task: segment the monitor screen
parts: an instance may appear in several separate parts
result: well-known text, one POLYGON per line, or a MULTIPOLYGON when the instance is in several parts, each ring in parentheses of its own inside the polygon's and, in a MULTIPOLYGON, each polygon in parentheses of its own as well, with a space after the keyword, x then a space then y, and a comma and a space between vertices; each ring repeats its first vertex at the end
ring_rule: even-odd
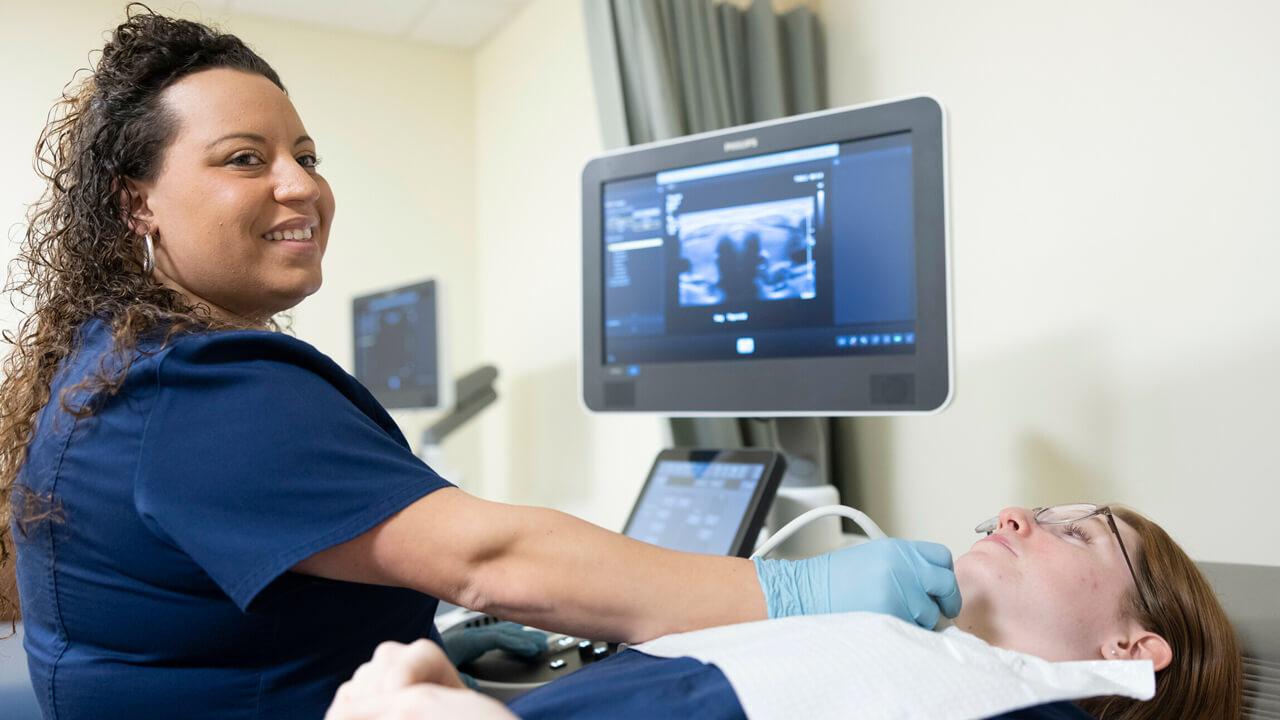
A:
POLYGON ((906 100, 833 110, 610 153, 590 160, 583 172, 584 232, 584 399, 589 409, 758 415, 924 412, 942 408, 951 395, 943 109, 929 97, 906 100))
POLYGON ((439 324, 439 288, 436 279, 355 298, 353 302, 354 357, 355 377, 388 409, 435 408, 447 405, 447 383, 443 376, 439 324))
POLYGON ((747 557, 754 547, 757 535, 785 468, 785 461, 774 451, 753 449, 739 450, 707 450, 667 449, 657 457, 624 529, 624 535, 661 547, 689 552, 747 557))

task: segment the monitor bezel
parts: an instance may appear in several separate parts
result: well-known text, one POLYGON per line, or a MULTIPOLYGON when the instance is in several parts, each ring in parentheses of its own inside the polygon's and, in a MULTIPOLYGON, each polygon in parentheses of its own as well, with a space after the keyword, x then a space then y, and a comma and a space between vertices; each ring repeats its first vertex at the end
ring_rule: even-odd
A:
POLYGON ((661 451, 656 457, 632 507, 622 531, 624 535, 629 531, 647 491, 653 482, 660 464, 667 461, 684 461, 731 464, 761 464, 765 467, 740 522, 727 556, 748 558, 756 546, 759 533, 787 468, 785 458, 780 452, 768 449, 709 449, 669 448, 661 451))
POLYGON ((945 109, 935 98, 923 95, 822 111, 604 153, 588 160, 582 172, 583 264, 583 330, 580 366, 581 403, 590 412, 645 412, 684 416, 824 416, 922 414, 940 412, 954 396, 948 182, 945 109), (739 360, 728 362, 668 362, 642 365, 639 378, 626 375, 623 367, 604 364, 603 295, 604 291, 602 193, 606 183, 669 169, 911 131, 915 221, 917 344, 913 355, 845 356, 739 360), (886 383, 907 382, 909 401, 873 401, 873 394, 886 383), (630 404, 606 401, 606 384, 629 384, 633 398, 630 404), (843 382, 850 376, 866 378, 867 384, 843 382), (751 145, 747 152, 726 152, 726 147, 739 147, 751 145))

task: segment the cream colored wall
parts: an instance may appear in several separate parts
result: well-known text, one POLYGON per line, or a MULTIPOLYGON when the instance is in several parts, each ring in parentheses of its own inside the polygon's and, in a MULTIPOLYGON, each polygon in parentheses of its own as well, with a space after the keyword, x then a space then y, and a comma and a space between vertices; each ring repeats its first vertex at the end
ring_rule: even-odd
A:
MULTIPOLYGON (((276 68, 318 147, 324 174, 334 188, 338 208, 326 257, 324 289, 295 309, 294 332, 351 369, 351 298, 356 295, 436 275, 447 284, 450 363, 456 368, 469 368, 477 362, 475 253, 474 86, 472 54, 372 36, 249 17, 201 13, 198 3, 152 3, 152 8, 219 23, 224 30, 238 34, 276 68)), ((104 33, 123 19, 123 0, 60 0, 56 2, 0 1, 0 26, 9 30, 0 48, 0 68, 4 68, 5 112, 0 113, 0 226, 17 238, 25 206, 39 195, 41 186, 31 169, 32 148, 53 102, 76 68, 86 66, 89 49, 102 46, 104 33)), ((466 480, 480 475, 479 431, 468 427, 446 443, 447 463, 466 480)), ((429 414, 396 415, 411 441, 415 442, 429 414)), ((4 248, 5 260, 13 254, 12 242, 4 248)))
MULTIPOLYGON (((1280 183, 1274 118, 1280 113, 1279 59, 1267 32, 1280 21, 1280 7, 1262 1, 1213 8, 1193 3, 1088 2, 1058 5, 1000 0, 825 0, 831 102, 845 104, 922 91, 937 94, 950 109, 958 394, 953 408, 936 417, 855 421, 867 510, 894 533, 968 547, 971 526, 1003 505, 1094 498, 1129 502, 1164 522, 1198 558, 1280 564, 1280 537, 1267 520, 1280 501, 1271 409, 1280 404, 1280 304, 1271 277, 1280 255, 1272 208, 1280 183)), ((663 434, 655 417, 589 416, 578 405, 577 359, 580 341, 579 172, 586 157, 600 150, 579 0, 532 0, 474 55, 239 16, 224 20, 278 67, 325 159, 323 169, 340 198, 323 291, 296 310, 296 333, 349 366, 350 296, 434 273, 449 283, 452 363, 460 370, 484 360, 499 365, 501 401, 445 448, 468 489, 491 498, 560 506, 608 527, 619 527, 663 434)), ((31 147, 57 91, 119 16, 121 3, 81 0, 53 4, 2 0, 0 26, 23 28, 0 47, 7 112, 0 114, 0 223, 11 238, 40 186, 29 169, 31 147)), ((424 417, 401 418, 414 434, 424 417)))
MULTIPOLYGON (((1280 301, 1270 277, 1280 255, 1271 205, 1280 185, 1274 118, 1280 110, 1280 54, 1267 34, 1280 18, 1275 4, 1238 2, 1214 9, 1184 0, 1174 3, 1092 1, 1067 5, 996 0, 960 4, 935 0, 824 0, 831 103, 846 104, 923 91, 938 94, 950 111, 958 395, 952 408, 939 416, 853 422, 867 509, 895 534, 939 540, 961 553, 972 541, 971 527, 1003 506, 1089 498, 1130 503, 1165 524, 1199 559, 1280 564, 1280 535, 1268 521, 1268 506, 1280 505, 1279 462, 1271 451, 1272 409, 1280 404, 1280 301)), ((583 157, 600 149, 577 0, 534 0, 477 54, 477 238, 482 354, 503 367, 504 404, 483 421, 487 491, 492 496, 569 508, 612 528, 619 526, 652 453, 662 444, 661 422, 650 417, 584 416, 576 401, 579 288, 578 174, 583 157)))
POLYGON ((558 507, 612 529, 620 529, 653 457, 662 444, 662 422, 652 417, 587 415, 579 403, 578 357, 581 351, 580 172, 587 157, 603 149, 591 86, 580 0, 531 0, 476 55, 476 140, 478 309, 483 323, 480 334, 480 355, 497 363, 502 373, 500 405, 481 420, 485 449, 485 494, 494 498, 558 507))
MULTIPOLYGON (((567 509, 608 527, 619 528, 662 437, 662 424, 654 418, 593 418, 580 409, 576 363, 580 345, 578 175, 585 158, 601 149, 586 59, 585 35, 578 0, 532 0, 502 31, 474 52, 450 51, 375 37, 235 15, 207 14, 185 1, 178 12, 216 23, 242 37, 278 69, 319 148, 324 172, 339 199, 322 290, 294 311, 294 332, 350 368, 350 297, 433 274, 446 282, 451 363, 458 372, 488 361, 499 366, 500 402, 446 443, 446 470, 468 490, 494 499, 545 504, 567 509)), ((59 90, 122 16, 123 1, 67 0, 55 4, 0 0, 0 25, 24 29, 0 48, 8 110, 0 116, 0 221, 16 240, 26 204, 37 197, 42 187, 29 168, 32 145, 59 90)), ((413 441, 431 415, 398 413, 397 418, 413 441)), ((171 11, 171 5, 152 3, 157 11, 171 11)))
POLYGON ((934 93, 949 109, 958 394, 952 408, 935 417, 857 421, 868 511, 894 533, 939 540, 962 551, 975 537, 966 530, 1004 505, 1049 503, 1080 498, 1127 502, 1161 522, 1199 559, 1280 565, 1280 535, 1272 516, 1280 501, 1280 455, 1275 452, 1280 360, 1280 231, 1275 210, 1280 191, 1280 45, 1275 41, 1280 5, 1264 0, 1221 3, 1094 0, 1069 3, 1030 3, 1019 0, 826 0, 823 5, 832 103, 845 104, 918 92, 934 93))

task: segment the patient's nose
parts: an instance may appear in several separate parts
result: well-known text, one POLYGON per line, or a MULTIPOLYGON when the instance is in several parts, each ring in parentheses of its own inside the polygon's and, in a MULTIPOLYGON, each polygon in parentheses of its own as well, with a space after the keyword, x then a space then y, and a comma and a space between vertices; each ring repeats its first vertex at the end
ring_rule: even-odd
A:
POLYGON ((1007 528, 1018 534, 1027 534, 1035 523, 1034 517, 1030 510, 1024 508, 1010 507, 1001 511, 999 515, 1000 522, 998 527, 1002 529, 1007 528))

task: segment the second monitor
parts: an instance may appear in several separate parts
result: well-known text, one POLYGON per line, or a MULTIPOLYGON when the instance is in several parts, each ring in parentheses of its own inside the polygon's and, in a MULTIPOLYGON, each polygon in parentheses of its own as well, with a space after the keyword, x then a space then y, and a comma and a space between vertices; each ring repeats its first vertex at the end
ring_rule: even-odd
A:
POLYGON ((353 301, 353 340, 355 377, 388 409, 444 408, 451 403, 451 386, 445 374, 441 338, 440 290, 438 280, 432 279, 357 297, 353 301))

